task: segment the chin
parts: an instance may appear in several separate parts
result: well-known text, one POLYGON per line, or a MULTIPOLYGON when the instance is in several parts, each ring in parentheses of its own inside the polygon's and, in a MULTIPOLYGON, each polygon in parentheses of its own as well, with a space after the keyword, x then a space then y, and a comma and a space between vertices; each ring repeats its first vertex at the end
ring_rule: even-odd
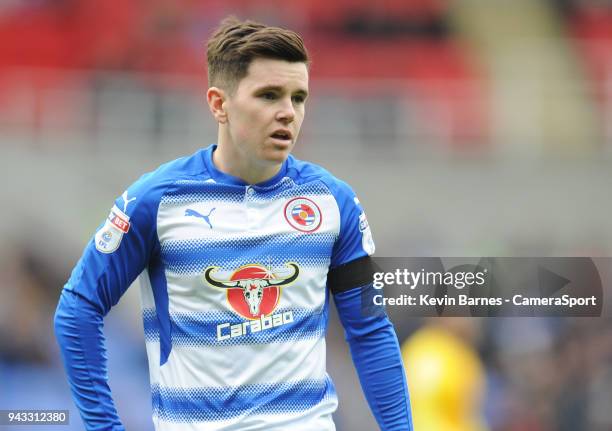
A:
POLYGON ((287 160, 289 153, 285 154, 281 156, 269 157, 264 158, 263 160, 266 165, 278 165, 282 164, 287 160))
POLYGON ((264 162, 271 164, 281 164, 285 162, 289 155, 291 151, 292 147, 289 147, 285 149, 270 149, 264 152, 261 158, 264 162))

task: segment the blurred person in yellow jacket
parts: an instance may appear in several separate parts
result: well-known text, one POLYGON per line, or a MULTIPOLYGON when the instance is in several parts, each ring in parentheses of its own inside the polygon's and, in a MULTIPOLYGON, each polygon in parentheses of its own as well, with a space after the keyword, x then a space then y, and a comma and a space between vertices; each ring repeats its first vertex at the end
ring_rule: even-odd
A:
POLYGON ((488 429, 482 417, 482 403, 485 385, 485 374, 484 367, 473 345, 479 333, 479 322, 472 318, 437 318, 429 320, 402 344, 402 354, 410 390, 414 424, 414 429, 418 431, 487 431, 488 429))

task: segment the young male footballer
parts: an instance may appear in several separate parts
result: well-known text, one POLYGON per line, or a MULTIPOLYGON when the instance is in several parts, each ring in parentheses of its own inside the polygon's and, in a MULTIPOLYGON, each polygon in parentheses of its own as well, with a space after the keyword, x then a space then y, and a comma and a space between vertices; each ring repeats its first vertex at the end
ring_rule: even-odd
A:
POLYGON ((102 325, 103 318, 135 279, 140 279, 144 326, 149 364, 155 429, 159 431, 197 430, 334 431, 332 414, 338 406, 334 386, 326 371, 325 333, 328 320, 330 296, 333 296, 366 398, 382 431, 412 431, 409 397, 396 335, 384 312, 362 314, 361 292, 371 287, 374 245, 363 209, 349 186, 318 166, 295 159, 290 154, 299 135, 308 95, 308 56, 300 36, 288 30, 230 18, 223 21, 208 43, 208 105, 219 127, 217 144, 166 164, 140 178, 117 199, 108 217, 86 248, 62 292, 55 318, 55 327, 72 392, 87 430, 124 430, 114 404, 108 382, 102 325))

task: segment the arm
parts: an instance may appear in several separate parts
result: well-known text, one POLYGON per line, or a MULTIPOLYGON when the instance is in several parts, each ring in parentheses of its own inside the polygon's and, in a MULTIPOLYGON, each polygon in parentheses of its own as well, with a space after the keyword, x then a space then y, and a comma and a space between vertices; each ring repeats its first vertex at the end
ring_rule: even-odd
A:
POLYGON ((413 431, 412 421, 407 385, 397 338, 383 307, 374 306, 371 300, 374 265, 370 257, 375 251, 374 241, 363 209, 349 186, 341 182, 336 182, 331 188, 337 200, 341 221, 340 231, 334 249, 327 281, 335 302, 361 385, 372 412, 382 431, 413 431), (362 308, 362 303, 369 305, 362 308))
POLYGON ((115 431, 124 430, 116 410, 108 383, 105 342, 102 330, 104 317, 119 300, 123 293, 148 264, 149 258, 156 245, 155 218, 156 209, 154 202, 146 200, 146 182, 140 180, 117 200, 109 216, 86 247, 82 256, 63 289, 55 315, 55 331, 73 397, 87 430, 106 430, 115 431))
POLYGON ((120 421, 113 401, 108 383, 106 352, 102 330, 103 324, 103 315, 95 306, 85 299, 72 291, 65 289, 61 295, 55 316, 55 330, 74 400, 88 430, 102 430, 121 431, 125 430, 120 421))
POLYGON ((382 307, 375 309, 369 307, 366 312, 362 307, 362 296, 371 294, 372 284, 366 284, 360 287, 350 287, 356 283, 360 284, 359 278, 366 278, 371 265, 370 258, 365 257, 335 269, 332 275, 334 291, 334 299, 363 391, 372 412, 382 431, 407 431, 413 429, 407 385, 398 342, 392 325, 382 307))

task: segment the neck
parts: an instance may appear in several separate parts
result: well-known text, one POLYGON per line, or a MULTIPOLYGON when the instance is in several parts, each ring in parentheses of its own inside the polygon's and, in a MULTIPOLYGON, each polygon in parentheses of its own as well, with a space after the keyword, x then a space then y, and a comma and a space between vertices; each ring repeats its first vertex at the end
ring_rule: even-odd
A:
POLYGON ((242 153, 234 146, 226 140, 222 139, 221 133, 219 133, 219 138, 217 147, 213 154, 212 160, 216 168, 223 173, 228 174, 241 179, 249 184, 255 184, 263 182, 272 178, 280 171, 282 164, 259 163, 249 160, 248 156, 242 153))

